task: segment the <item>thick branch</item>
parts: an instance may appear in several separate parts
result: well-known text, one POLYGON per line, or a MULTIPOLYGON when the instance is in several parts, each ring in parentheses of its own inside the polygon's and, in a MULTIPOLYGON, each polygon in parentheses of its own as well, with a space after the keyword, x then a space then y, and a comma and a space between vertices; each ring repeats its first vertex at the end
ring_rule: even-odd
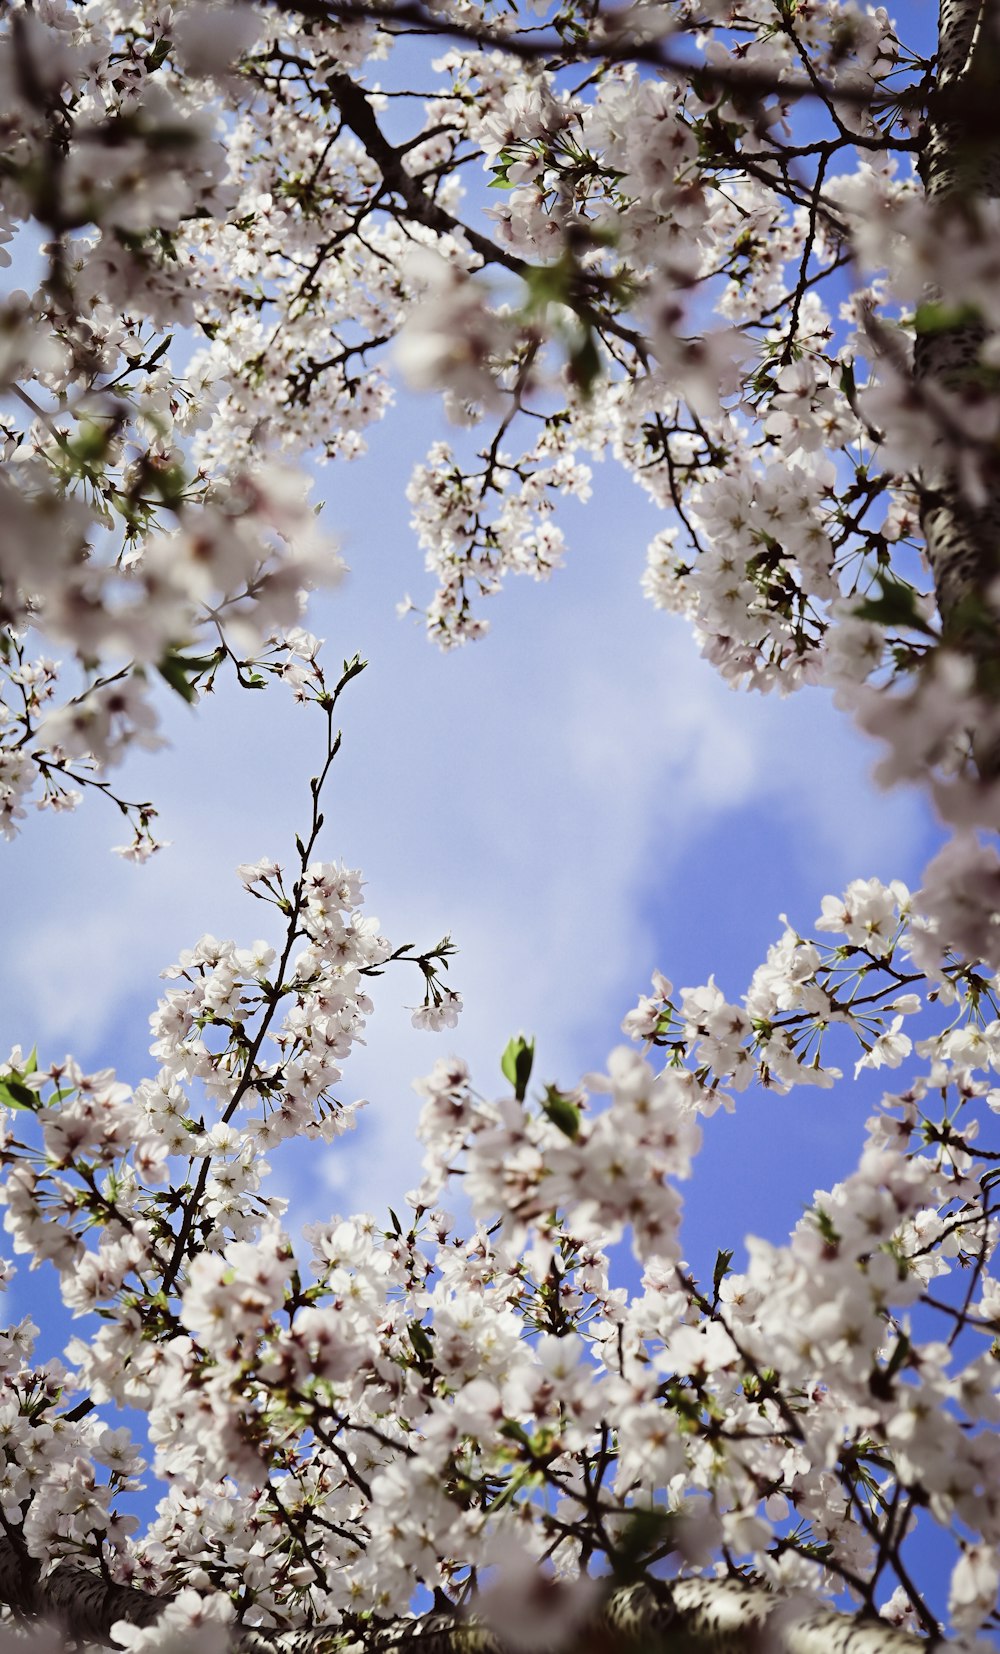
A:
POLYGON ((365 92, 346 75, 338 74, 329 77, 328 86, 346 127, 354 133, 369 156, 378 166, 387 190, 403 203, 407 217, 440 234, 457 234, 463 237, 486 263, 498 263, 517 274, 522 274, 527 267, 525 261, 459 221, 424 191, 418 179, 407 172, 403 160, 404 151, 391 145, 380 128, 365 92))
MULTIPOLYGON (((762 1586, 737 1580, 691 1579, 625 1588, 613 1592, 601 1613, 597 1639, 592 1630, 579 1639, 579 1649, 599 1648, 610 1654, 762 1654, 766 1648, 786 1654, 919 1654, 933 1645, 877 1619, 858 1620, 808 1599, 780 1597, 762 1586)), ((62 1563, 41 1583, 38 1566, 9 1540, 0 1540, 0 1600, 24 1618, 54 1622, 73 1636, 111 1647, 111 1626, 120 1619, 142 1627, 152 1624, 169 1600, 126 1586, 111 1584, 79 1564, 62 1563)), ((411 1620, 353 1630, 346 1640, 362 1641, 370 1654, 510 1654, 500 1634, 476 1620, 436 1613, 411 1620)), ((308 1626, 292 1630, 234 1629, 231 1654, 337 1654, 345 1638, 345 1627, 308 1626)))
POLYGON ((484 50, 499 50, 525 62, 557 66, 580 62, 633 62, 651 67, 683 85, 695 78, 704 90, 751 100, 776 96, 786 103, 812 99, 876 114, 899 110, 923 110, 929 102, 926 87, 919 83, 894 88, 830 82, 818 74, 798 75, 761 68, 735 60, 702 62, 671 51, 664 40, 629 33, 611 11, 602 15, 603 28, 591 27, 566 39, 546 27, 503 30, 491 28, 487 22, 438 13, 419 0, 399 0, 395 5, 378 0, 275 0, 278 9, 314 19, 374 20, 391 32, 410 32, 465 41, 484 50))
MULTIPOLYGON (((337 74, 329 77, 328 85, 344 124, 359 140, 370 158, 379 168, 386 190, 400 200, 404 215, 412 222, 418 223, 439 233, 461 236, 486 264, 500 265, 515 274, 523 276, 532 268, 526 261, 454 216, 425 192, 419 179, 407 172, 403 158, 408 146, 397 147, 390 144, 377 122, 367 95, 349 76, 337 74)), ((642 336, 609 313, 595 312, 593 317, 601 330, 613 334, 631 346, 643 361, 646 356, 646 346, 642 336)))
POLYGON ((106 1581, 101 1575, 73 1562, 60 1563, 43 1581, 38 1564, 21 1545, 3 1537, 0 1541, 0 1601, 22 1618, 53 1622, 77 1637, 107 1642, 112 1624, 123 1619, 142 1627, 154 1623, 165 1601, 146 1592, 106 1581))
MULTIPOLYGON (((941 236, 947 239, 950 226, 972 223, 978 200, 1000 199, 1000 123, 995 92, 1000 71, 1000 42, 989 26, 991 7, 983 0, 940 0, 939 87, 932 114, 922 171, 927 196, 940 215, 941 236)), ((954 470, 930 479, 922 502, 922 521, 945 638, 975 661, 982 690, 992 695, 1000 694, 1000 634, 988 591, 1000 573, 1000 455, 994 453, 982 459, 983 497, 974 501, 954 470)), ((978 321, 965 319, 950 327, 918 336, 915 363, 917 380, 933 381, 969 401, 992 390, 982 382, 979 354, 985 331, 978 321)), ((978 755, 984 779, 1000 775, 1000 753, 978 755)), ((933 294, 928 296, 947 307, 948 295, 933 294)))

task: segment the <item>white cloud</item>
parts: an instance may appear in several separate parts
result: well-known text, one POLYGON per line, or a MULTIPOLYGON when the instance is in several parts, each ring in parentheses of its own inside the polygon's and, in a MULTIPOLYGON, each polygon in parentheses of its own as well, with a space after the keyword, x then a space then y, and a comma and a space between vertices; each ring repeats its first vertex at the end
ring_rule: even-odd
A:
POLYGON ((64 1046, 75 1051, 96 1049, 113 1026, 118 1006, 128 996, 134 980, 134 938, 132 925, 126 912, 107 914, 93 910, 76 919, 70 931, 53 919, 34 926, 19 946, 20 993, 29 1004, 32 1021, 32 1040, 43 1046, 64 1046))
MULTIPOLYGON (((609 1030, 646 984, 644 961, 657 946, 648 892, 675 906, 679 926, 692 923, 691 884, 710 889, 712 872, 701 856, 700 840, 715 826, 738 833, 747 806, 763 806, 773 825, 759 856, 788 862, 790 908, 802 875, 825 871, 824 889, 838 889, 848 878, 888 863, 896 869, 919 851, 923 818, 912 800, 875 798, 865 777, 870 753, 818 695, 790 704, 736 696, 674 640, 650 668, 626 658, 612 682, 590 662, 565 649, 550 659, 554 688, 541 732, 531 724, 532 683, 508 695, 505 711, 514 733, 503 746, 495 729, 475 789, 458 787, 449 800, 449 833, 394 832, 390 854, 371 821, 371 846, 382 860, 376 885, 379 913, 407 912, 409 935, 428 940, 446 919, 462 949, 453 969, 468 1006, 458 1030, 434 1040, 412 1032, 396 1006, 410 996, 391 979, 379 985, 380 1002, 368 1050, 352 1058, 348 1081, 375 1099, 356 1136, 335 1146, 323 1181, 339 1196, 376 1213, 419 1180, 419 1153, 412 1136, 418 1105, 409 1082, 445 1050, 461 1051, 484 1091, 500 1085, 498 1056, 508 1036, 522 1028, 539 1036, 540 1077, 574 1083, 583 1068, 602 1061, 609 1030), (594 1024, 603 1025, 599 1050, 589 1038, 594 1024)), ((701 920, 719 933, 720 966, 740 913, 721 914, 707 895, 701 920)), ((428 776, 426 794, 409 798, 412 818, 435 812, 440 777, 428 776)), ((450 769, 461 769, 462 731, 453 729, 450 769)), ((777 908, 757 956, 778 933, 777 908)), ((809 909, 795 915, 806 926, 815 914, 809 909)))

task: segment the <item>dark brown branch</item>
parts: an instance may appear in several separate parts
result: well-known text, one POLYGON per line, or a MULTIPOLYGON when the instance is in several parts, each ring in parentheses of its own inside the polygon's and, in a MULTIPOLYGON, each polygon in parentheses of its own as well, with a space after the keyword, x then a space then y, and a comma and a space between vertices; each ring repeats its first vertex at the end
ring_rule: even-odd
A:
POLYGON ((328 86, 345 124, 360 141, 365 151, 378 167, 387 190, 400 199, 409 218, 440 234, 461 235, 486 264, 499 264, 520 276, 527 268, 525 261, 497 245, 488 237, 464 225, 424 192, 418 179, 406 171, 402 157, 406 149, 391 145, 379 126, 365 92, 348 76, 339 74, 329 77, 328 86))
POLYGON ((166 1600, 125 1585, 108 1583, 102 1575, 74 1562, 62 1562, 42 1581, 38 1562, 29 1555, 18 1534, 0 1540, 0 1600, 22 1618, 53 1622, 75 1637, 108 1641, 112 1624, 121 1619, 141 1627, 154 1623, 166 1600))
POLYGON ((610 12, 601 19, 605 28, 568 40, 549 31, 529 29, 509 33, 435 13, 417 0, 401 0, 396 4, 381 5, 375 0, 275 0, 278 9, 310 18, 328 20, 373 20, 394 31, 405 30, 434 37, 464 40, 484 49, 497 49, 523 61, 565 65, 581 61, 632 62, 655 67, 670 78, 688 83, 696 79, 706 90, 751 99, 773 96, 789 102, 818 98, 825 103, 859 108, 874 115, 894 110, 924 110, 929 102, 925 84, 910 84, 894 90, 831 84, 813 71, 811 75, 779 77, 771 70, 757 70, 747 65, 687 61, 672 54, 663 41, 637 38, 622 30, 610 12))
MULTIPOLYGON (((381 131, 366 93, 347 75, 334 75, 329 78, 328 86, 345 126, 354 133, 379 169, 387 192, 400 200, 407 218, 439 233, 462 237, 486 265, 499 265, 518 276, 525 276, 532 268, 529 263, 455 217, 424 191, 419 179, 408 173, 403 163, 403 156, 412 145, 393 146, 381 131)), ((640 334, 588 302, 587 307, 595 325, 623 340, 634 349, 641 360, 645 360, 645 342, 640 334)))

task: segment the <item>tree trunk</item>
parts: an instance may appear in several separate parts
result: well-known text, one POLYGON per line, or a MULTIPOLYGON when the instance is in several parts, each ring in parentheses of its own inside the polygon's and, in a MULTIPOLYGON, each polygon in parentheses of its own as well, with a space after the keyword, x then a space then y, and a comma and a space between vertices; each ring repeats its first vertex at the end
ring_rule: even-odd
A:
MULTIPOLYGON (((942 238, 959 225, 965 234, 976 223, 976 200, 993 201, 1000 198, 1000 39, 994 0, 940 0, 938 81, 929 103, 929 139, 920 164, 927 197, 936 206, 942 238)), ((1000 699, 1000 625, 996 595, 990 591, 1000 576, 1000 453, 995 450, 980 462, 981 493, 974 495, 953 468, 930 480, 921 500, 921 516, 945 640, 974 661, 979 689, 991 699, 1000 699)), ((933 381, 965 398, 983 395, 991 416, 996 406, 994 386, 986 386, 977 360, 985 332, 979 321, 956 318, 954 323, 918 334, 914 367, 918 384, 933 381)), ((1000 776, 1000 749, 976 755, 984 780, 1000 776)), ((948 307, 948 294, 929 294, 928 299, 948 307)))
MULTIPOLYGON (((920 1654, 929 1644, 876 1618, 858 1620, 805 1597, 784 1599, 761 1586, 736 1580, 692 1579, 660 1583, 654 1590, 642 1584, 613 1591, 595 1626, 574 1641, 565 1654, 718 1654, 920 1654)), ((0 1541, 0 1600, 23 1619, 55 1623, 75 1638, 111 1648, 111 1628, 118 1619, 149 1627, 170 1599, 113 1583, 77 1564, 62 1563, 41 1583, 37 1566, 7 1539, 0 1541)), ((437 1613, 367 1628, 367 1633, 354 1633, 373 1654, 510 1654, 499 1634, 476 1620, 437 1613)), ((287 1631, 233 1628, 232 1654, 336 1654, 345 1634, 344 1627, 311 1627, 287 1631)))

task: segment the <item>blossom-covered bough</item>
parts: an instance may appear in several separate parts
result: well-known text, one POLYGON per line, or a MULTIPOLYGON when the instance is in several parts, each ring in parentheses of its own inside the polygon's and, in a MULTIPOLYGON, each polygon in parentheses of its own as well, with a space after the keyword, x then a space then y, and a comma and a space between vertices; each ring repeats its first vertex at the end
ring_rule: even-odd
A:
MULTIPOLYGON (((54 1267, 72 1313, 98 1312, 99 1331, 70 1341, 64 1362, 33 1360, 30 1320, 4 1333, 1 1596, 14 1613, 51 1619, 83 1644, 147 1650, 566 1647, 598 1615, 614 1647, 745 1648, 753 1625, 772 1647, 906 1650, 942 1627, 907 1559, 910 1533, 933 1523, 952 1544, 949 1620, 962 1647, 992 1621, 998 1581, 997 1284, 989 1269, 996 1238, 997 1152, 977 1140, 1000 1100, 988 1074, 1000 1061, 994 982, 954 959, 930 983, 914 961, 924 935, 904 887, 860 881, 824 905, 815 942, 786 929, 736 1006, 711 985, 676 994, 662 976, 624 1021, 632 1041, 572 1092, 534 1083, 531 1043, 510 1041, 500 1096, 480 1094, 461 1060, 441 1061, 422 1083, 425 1175, 404 1216, 335 1218, 309 1231, 310 1259, 298 1260, 266 1184, 268 1148, 295 1133, 334 1139, 351 1121, 334 1088, 369 1008, 365 980, 399 955, 359 913, 359 876, 337 864, 315 863, 306 838, 293 881, 270 861, 241 869, 247 888, 286 917, 281 949, 204 939, 180 960, 153 1019, 155 1074, 135 1087, 15 1053, 3 1076, 7 1223, 15 1252, 54 1267), (824 1041, 841 1026, 858 1045, 858 1067, 910 1068, 871 1120, 856 1172, 813 1201, 784 1248, 751 1240, 744 1270, 722 1249, 711 1282, 694 1281, 681 1251, 679 1193, 713 1115, 750 1086, 835 1085, 824 1041), (126 1509, 145 1462, 116 1408, 143 1412, 164 1496, 146 1533, 126 1509), (637 1293, 613 1286, 609 1248, 627 1235, 644 1271, 637 1293), (442 1204, 459 1176, 474 1224, 464 1240, 442 1204), (433 1592, 435 1613, 412 1615, 416 1583, 433 1592)), ((448 944, 416 961, 431 983, 448 944)))
POLYGON ((909 47, 885 11, 832 0, 668 0, 611 8, 579 0, 533 13, 465 0, 284 0, 277 5, 47 0, 5 7, 0 50, 0 233, 39 280, 0 305, 0 828, 13 835, 33 803, 66 809, 93 787, 126 814, 137 860, 155 849, 153 805, 120 796, 108 774, 130 746, 157 744, 157 695, 198 700, 222 672, 252 689, 281 676, 325 723, 326 744, 290 870, 269 859, 239 870, 249 895, 272 909, 277 942, 203 939, 179 959, 153 1018, 155 1072, 135 1086, 16 1049, 0 1072, 6 1225, 18 1256, 56 1271, 67 1308, 100 1319, 56 1360, 36 1358, 30 1320, 0 1334, 0 1645, 205 1654, 556 1649, 896 1651, 947 1635, 969 1650, 1000 1625, 1000 1287, 996 1280, 1000 1011, 1000 672, 1000 140, 994 108, 1000 37, 987 0, 942 0, 939 40, 909 47), (363 912, 359 873, 318 857, 322 788, 338 751, 333 712, 358 663, 329 685, 304 617, 305 593, 341 572, 309 501, 308 462, 354 458, 391 398, 390 351, 413 387, 441 390, 457 433, 416 467, 409 497, 437 590, 424 609, 429 635, 447 648, 484 630, 478 604, 515 571, 546 578, 563 557, 558 496, 588 497, 588 459, 612 453, 665 511, 644 581, 654 603, 689 617, 705 653, 732 684, 784 691, 822 680, 884 748, 881 778, 924 785, 951 834, 916 891, 861 878, 824 904, 813 940, 788 925, 738 1003, 656 978, 603 1072, 568 1086, 540 1080, 529 1040, 505 1048, 501 1090, 454 1058, 422 1081, 425 1176, 402 1213, 317 1223, 298 1259, 267 1183, 267 1150, 293 1135, 333 1140, 352 1122, 337 1086, 370 1008, 370 979, 409 959, 424 981, 420 1023, 453 1026, 461 1001, 441 980, 452 946, 393 949, 363 912), (722 1235, 713 1280, 696 1281, 684 1257, 680 1191, 715 1112, 751 1087, 836 1086, 841 1062, 895 1072, 850 1177, 813 1197, 785 1247, 722 1235), (149 1455, 166 1492, 145 1531, 127 1508, 149 1455), (920 1578, 912 1539, 933 1530, 946 1592, 920 1578), (619 1241, 641 1262, 638 1291, 613 1283, 619 1241), (145 1415, 148 1444, 138 1442, 118 1410, 145 1415))

